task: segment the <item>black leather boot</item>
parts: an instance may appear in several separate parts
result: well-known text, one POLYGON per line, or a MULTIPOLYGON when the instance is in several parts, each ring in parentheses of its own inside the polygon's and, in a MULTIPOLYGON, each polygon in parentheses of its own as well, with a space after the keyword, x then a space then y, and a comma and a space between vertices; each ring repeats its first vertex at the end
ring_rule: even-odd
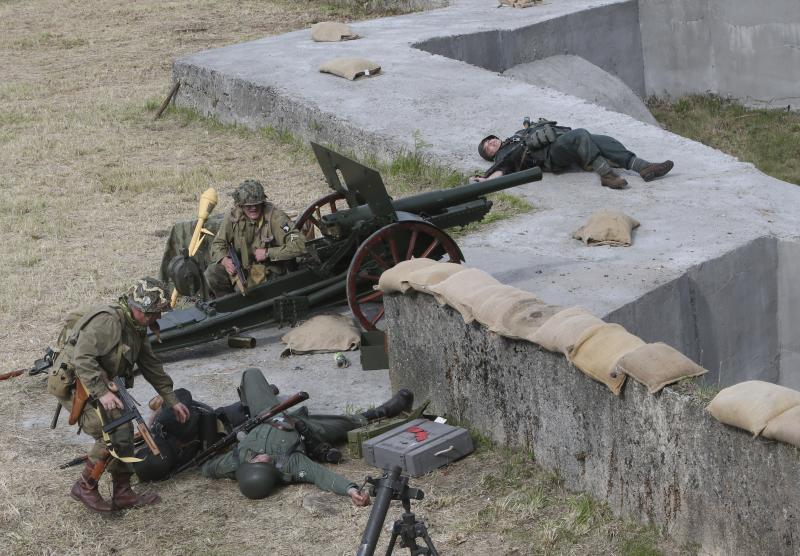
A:
POLYGON ((369 421, 394 417, 398 415, 402 412, 410 410, 413 406, 414 395, 409 389, 401 389, 390 399, 377 407, 366 410, 361 414, 369 421))

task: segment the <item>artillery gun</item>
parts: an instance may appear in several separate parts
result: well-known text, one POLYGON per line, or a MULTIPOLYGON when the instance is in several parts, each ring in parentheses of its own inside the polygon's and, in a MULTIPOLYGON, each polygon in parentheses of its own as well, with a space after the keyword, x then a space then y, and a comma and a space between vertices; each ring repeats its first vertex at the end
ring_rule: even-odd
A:
POLYGON ((354 315, 365 329, 374 330, 383 316, 382 292, 374 290, 382 272, 405 260, 424 257, 452 262, 462 262, 464 258, 458 244, 443 230, 481 220, 491 209, 492 203, 485 195, 541 179, 541 170, 536 168, 480 182, 420 194, 396 200, 389 197, 379 172, 312 142, 313 150, 332 192, 313 203, 300 216, 295 224, 306 234, 308 255, 298 262, 297 269, 250 288, 244 296, 237 293, 211 300, 200 300, 192 307, 166 313, 160 320, 160 343, 151 337, 154 351, 162 352, 235 335, 242 331, 271 323, 293 322, 310 312, 338 304, 346 299, 354 315))

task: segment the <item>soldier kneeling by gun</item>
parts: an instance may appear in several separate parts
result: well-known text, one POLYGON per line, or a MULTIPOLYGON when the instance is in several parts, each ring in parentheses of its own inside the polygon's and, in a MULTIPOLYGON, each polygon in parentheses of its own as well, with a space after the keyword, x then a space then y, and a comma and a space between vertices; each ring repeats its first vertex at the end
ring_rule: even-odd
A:
MULTIPOLYGON (((357 415, 309 415, 305 407, 282 413, 240 435, 230 452, 217 454, 202 465, 202 475, 211 478, 227 478, 237 480, 241 493, 253 500, 268 497, 279 484, 298 482, 314 483, 321 489, 350 497, 355 505, 362 506, 369 504, 369 495, 361 492, 356 483, 345 478, 316 463, 312 459, 326 463, 339 463, 342 454, 330 445, 346 441, 346 432, 374 420, 394 416, 413 407, 413 393, 403 388, 384 404, 357 415)), ((189 466, 202 446, 213 443, 216 439, 215 433, 223 427, 228 434, 248 419, 278 405, 277 388, 269 384, 260 369, 250 367, 243 374, 239 391, 241 402, 213 410, 186 397, 193 415, 185 425, 177 425, 171 415, 163 409, 157 414, 153 428, 164 459, 147 456, 146 449, 136 455, 146 460, 133 466, 141 480, 156 480, 167 478, 173 470, 189 466), (213 425, 203 424, 213 420, 213 425)), ((188 392, 177 391, 179 398, 187 396, 188 392)))
POLYGON ((125 388, 133 386, 133 369, 136 364, 142 375, 155 389, 178 421, 184 422, 189 416, 189 409, 178 400, 173 392, 173 382, 152 350, 147 335, 148 327, 156 329, 162 311, 169 310, 169 299, 164 284, 157 280, 146 278, 139 281, 114 304, 94 307, 84 312, 72 311, 58 341, 60 350, 48 379, 47 390, 60 401, 53 423, 54 427, 62 406, 70 412, 69 424, 78 423, 81 430, 95 438, 95 443, 89 452, 84 471, 71 490, 72 497, 96 512, 106 512, 157 503, 160 499, 156 494, 138 495, 131 488, 134 436, 131 420, 139 420, 139 432, 152 443, 146 427, 125 388), (99 494, 97 481, 107 465, 113 479, 113 494, 110 503, 99 494))

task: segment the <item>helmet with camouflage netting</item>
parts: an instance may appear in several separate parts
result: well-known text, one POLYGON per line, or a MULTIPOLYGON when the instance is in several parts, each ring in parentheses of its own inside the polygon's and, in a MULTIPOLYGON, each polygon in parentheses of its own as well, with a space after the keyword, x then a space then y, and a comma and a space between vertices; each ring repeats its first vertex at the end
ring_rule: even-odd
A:
POLYGON ((263 186, 259 181, 251 179, 247 179, 242 182, 232 194, 234 201, 237 206, 262 204, 267 202, 267 198, 263 186))
POLYGON ((170 311, 171 307, 167 286, 161 281, 150 277, 146 277, 139 280, 128 290, 127 295, 129 307, 138 309, 144 313, 156 313, 170 311))

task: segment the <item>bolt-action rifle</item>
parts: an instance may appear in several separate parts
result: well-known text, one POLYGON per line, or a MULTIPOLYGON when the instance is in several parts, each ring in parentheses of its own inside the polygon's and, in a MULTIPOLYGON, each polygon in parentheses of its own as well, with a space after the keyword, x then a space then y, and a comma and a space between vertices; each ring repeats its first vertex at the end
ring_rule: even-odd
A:
POLYGON ((36 360, 30 369, 20 369, 1 374, 0 375, 0 381, 19 376, 23 374, 27 371, 30 376, 32 376, 43 373, 53 365, 53 362, 57 354, 52 348, 48 347, 43 357, 36 360))
POLYGON ((249 419, 234 429, 228 434, 204 450, 198 453, 193 459, 182 466, 174 472, 173 476, 178 474, 188 469, 201 465, 237 441, 239 433, 248 433, 257 426, 264 423, 273 417, 285 411, 293 406, 306 400, 309 398, 308 393, 301 391, 290 397, 286 400, 270 408, 266 409, 254 417, 249 419))

